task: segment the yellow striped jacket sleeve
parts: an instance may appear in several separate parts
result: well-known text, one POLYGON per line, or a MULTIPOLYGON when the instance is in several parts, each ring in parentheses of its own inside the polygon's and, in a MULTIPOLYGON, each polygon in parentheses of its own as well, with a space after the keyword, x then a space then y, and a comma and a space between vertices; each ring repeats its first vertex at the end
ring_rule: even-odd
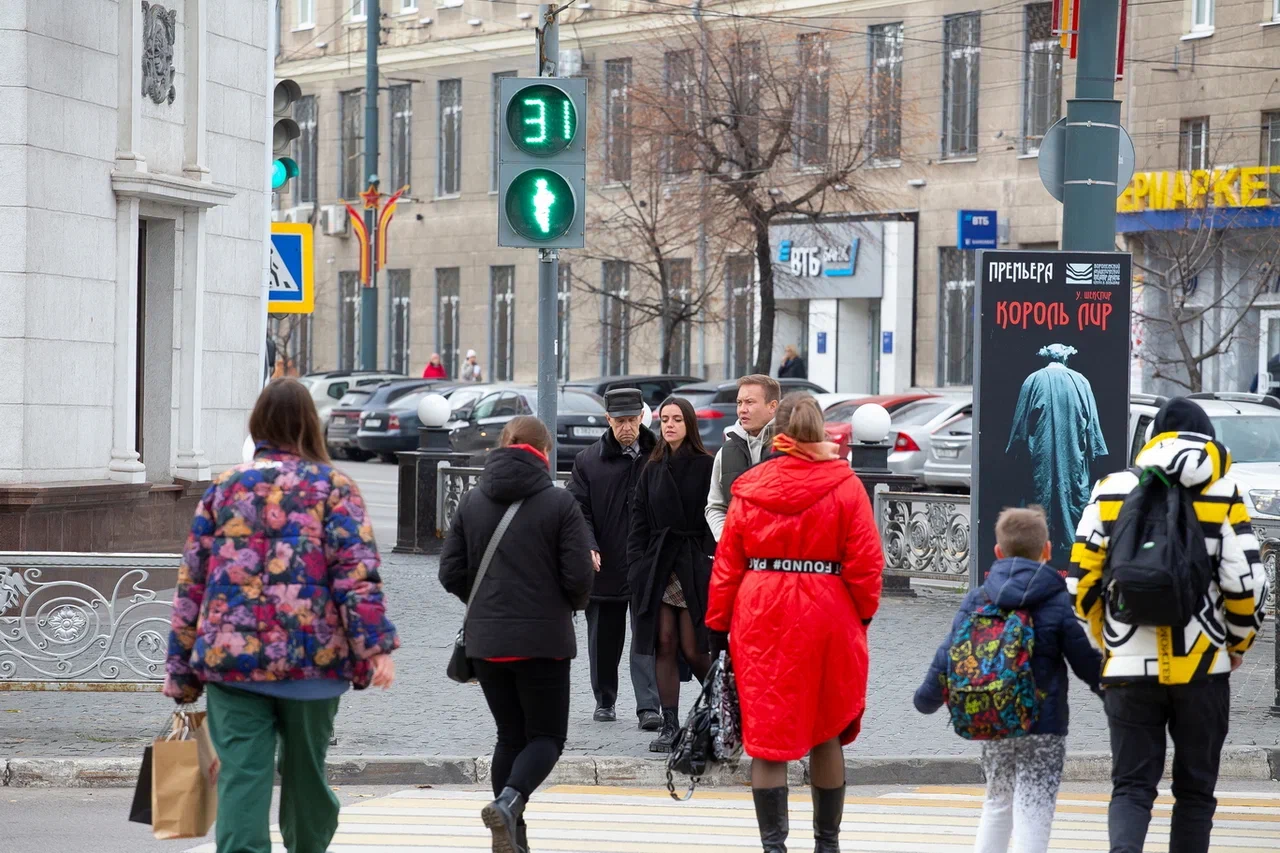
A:
POLYGON ((1232 653, 1241 654, 1251 647, 1265 618, 1265 603, 1268 592, 1267 576, 1261 560, 1259 543, 1253 530, 1249 514, 1237 488, 1221 528, 1222 541, 1218 573, 1218 584, 1225 603, 1225 623, 1228 635, 1227 646, 1232 653))
POLYGON ((1074 599, 1075 613, 1092 645, 1100 651, 1105 649, 1103 634, 1104 611, 1101 584, 1107 544, 1107 533, 1102 516, 1099 495, 1100 483, 1081 517, 1072 551, 1067 583, 1068 589, 1074 599))

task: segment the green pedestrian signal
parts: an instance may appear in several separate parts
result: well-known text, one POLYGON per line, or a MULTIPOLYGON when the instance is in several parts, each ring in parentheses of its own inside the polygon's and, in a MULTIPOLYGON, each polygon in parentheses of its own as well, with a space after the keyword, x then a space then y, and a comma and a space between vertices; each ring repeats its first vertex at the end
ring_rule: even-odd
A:
POLYGON ((585 244, 586 154, 586 80, 582 78, 504 78, 500 81, 498 160, 499 198, 497 230, 499 247, 582 248, 585 244))

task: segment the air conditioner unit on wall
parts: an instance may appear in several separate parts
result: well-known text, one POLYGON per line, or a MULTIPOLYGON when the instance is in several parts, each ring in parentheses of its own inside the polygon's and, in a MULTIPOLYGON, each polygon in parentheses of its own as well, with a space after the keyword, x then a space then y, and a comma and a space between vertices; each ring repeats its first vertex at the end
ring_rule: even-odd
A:
POLYGON ((329 205, 322 208, 321 221, 324 233, 329 236, 347 237, 350 233, 350 227, 347 209, 341 205, 329 205))
POLYGON ((278 222, 294 223, 298 221, 297 214, 297 208, 278 209, 272 212, 272 222, 278 222))

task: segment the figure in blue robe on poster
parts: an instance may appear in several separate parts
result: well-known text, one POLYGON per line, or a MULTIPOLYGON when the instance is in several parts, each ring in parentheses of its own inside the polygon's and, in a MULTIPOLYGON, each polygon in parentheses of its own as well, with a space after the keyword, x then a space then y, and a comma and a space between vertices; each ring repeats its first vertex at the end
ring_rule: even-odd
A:
POLYGON ((1035 498, 1021 502, 1039 504, 1046 511, 1055 560, 1065 564, 1074 542, 1076 528, 1089 499, 1093 480, 1090 470, 1095 459, 1108 455, 1090 382, 1085 376, 1067 366, 1068 359, 1079 351, 1073 347, 1055 343, 1041 349, 1038 354, 1049 360, 1049 364, 1026 377, 1020 391, 1006 452, 1020 465, 1029 464, 1035 498))

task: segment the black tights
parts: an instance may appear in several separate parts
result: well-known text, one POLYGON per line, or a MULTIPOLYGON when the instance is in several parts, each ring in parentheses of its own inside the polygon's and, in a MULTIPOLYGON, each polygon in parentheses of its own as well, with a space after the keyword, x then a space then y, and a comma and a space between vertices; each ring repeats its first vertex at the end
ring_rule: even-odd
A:
POLYGON ((552 772, 562 752, 567 736, 570 689, 570 660, 531 659, 502 663, 479 660, 473 661, 480 684, 497 726, 497 742, 494 753, 491 776, 494 795, 499 795, 504 787, 510 786, 528 799, 552 772))
POLYGON ((656 646, 656 672, 660 702, 664 709, 678 708, 680 691, 679 656, 681 652, 697 679, 702 682, 710 669, 711 659, 709 654, 698 649, 693 622, 688 609, 662 603, 658 615, 656 646))

